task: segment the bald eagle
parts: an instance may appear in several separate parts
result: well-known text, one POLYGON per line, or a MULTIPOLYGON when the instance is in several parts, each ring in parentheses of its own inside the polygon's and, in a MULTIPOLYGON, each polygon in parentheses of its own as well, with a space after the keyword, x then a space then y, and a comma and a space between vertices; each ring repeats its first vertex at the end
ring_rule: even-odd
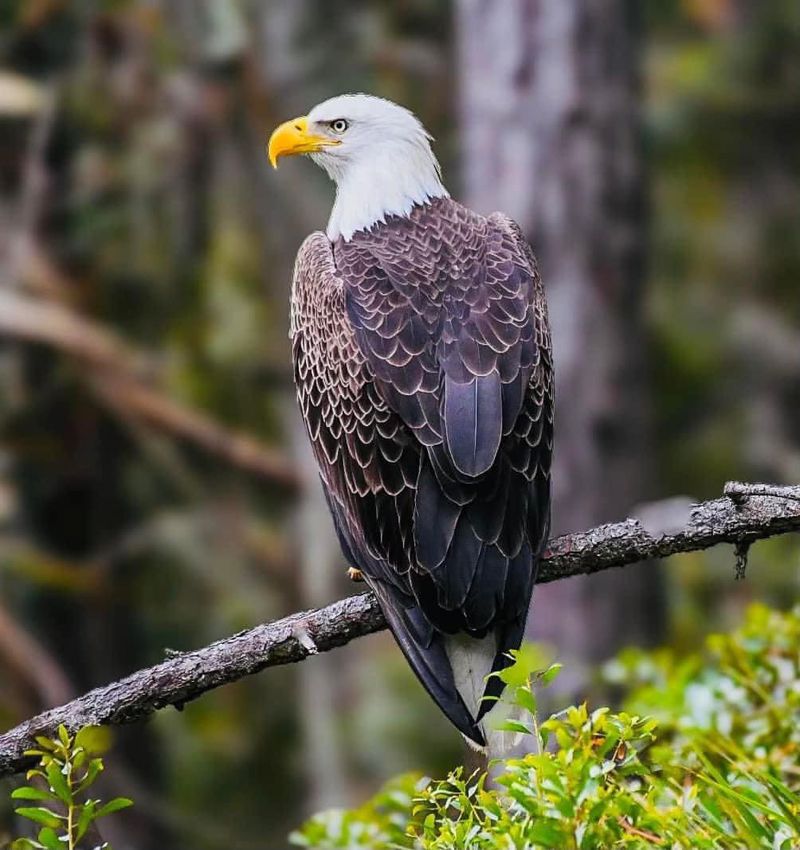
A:
POLYGON ((479 748, 487 744, 487 714, 504 686, 495 673, 509 664, 509 652, 521 643, 540 554, 548 535, 553 431, 553 371, 546 303, 534 256, 519 227, 502 213, 481 216, 449 198, 425 128, 410 111, 384 99, 358 94, 335 97, 275 129, 267 152, 274 167, 281 156, 307 153, 336 183, 336 196, 326 233, 311 233, 297 253, 291 297, 291 337, 298 398, 344 557, 373 590, 399 646, 424 687, 454 725, 479 748))

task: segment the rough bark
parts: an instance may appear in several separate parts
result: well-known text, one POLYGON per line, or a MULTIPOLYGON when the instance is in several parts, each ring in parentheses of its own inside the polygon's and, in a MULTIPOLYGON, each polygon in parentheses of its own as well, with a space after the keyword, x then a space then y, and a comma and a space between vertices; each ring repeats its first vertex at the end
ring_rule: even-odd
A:
MULTIPOLYGON (((355 638, 387 628, 374 596, 367 592, 338 602, 321 609, 303 612, 243 632, 196 651, 177 654, 152 667, 133 674, 29 720, 0 736, 0 777, 24 770, 29 761, 24 754, 36 735, 51 735, 62 722, 72 731, 87 725, 119 725, 142 720, 170 704, 179 707, 206 692, 268 667, 298 662, 312 655, 344 645, 355 638)), ((744 565, 747 547, 756 540, 784 533, 800 532, 800 487, 728 483, 725 497, 686 508, 684 520, 668 529, 649 528, 635 518, 552 539, 544 556, 538 582, 554 582, 572 576, 594 573, 650 559, 706 548, 723 542, 737 545, 737 570, 744 565)))
MULTIPOLYGON (((650 466, 641 310, 645 237, 642 160, 639 141, 636 5, 628 0, 459 0, 457 7, 464 181, 468 203, 482 212, 500 209, 515 217, 532 242, 547 289, 553 333, 557 397, 553 508, 554 531, 561 534, 626 514, 646 497, 645 477, 650 466)), ((622 642, 652 640, 659 624, 658 576, 652 572, 560 584, 537 594, 530 623, 532 636, 554 642, 577 660, 606 656, 622 642)))

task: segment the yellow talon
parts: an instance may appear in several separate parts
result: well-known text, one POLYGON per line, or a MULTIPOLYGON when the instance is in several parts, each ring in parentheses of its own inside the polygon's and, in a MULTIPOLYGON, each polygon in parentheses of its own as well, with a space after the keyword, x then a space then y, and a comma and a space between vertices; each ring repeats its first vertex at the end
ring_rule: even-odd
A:
POLYGON ((350 580, 356 582, 363 582, 364 580, 363 574, 361 570, 351 567, 347 569, 347 574, 350 580))

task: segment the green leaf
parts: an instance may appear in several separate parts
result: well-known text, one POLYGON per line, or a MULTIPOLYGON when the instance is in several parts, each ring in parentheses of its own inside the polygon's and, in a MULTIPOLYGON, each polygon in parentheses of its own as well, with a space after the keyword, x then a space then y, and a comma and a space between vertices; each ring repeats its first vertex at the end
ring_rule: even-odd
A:
POLYGON ((77 825, 77 838, 79 842, 82 839, 89 827, 96 818, 96 801, 88 801, 81 809, 77 825))
POLYGON ((53 800, 57 799, 53 793, 31 786, 24 786, 14 790, 11 794, 12 799, 36 800, 43 801, 53 800))
POLYGON ((96 814, 96 818, 104 817, 113 813, 132 806, 133 805, 133 801, 127 798, 119 797, 108 802, 99 809, 96 814))
POLYGON ((58 737, 61 743, 65 749, 69 749, 72 743, 67 729, 64 724, 60 724, 58 728, 58 737))
POLYGON ((108 727, 92 726, 88 726, 81 729, 76 735, 74 745, 76 749, 81 748, 85 749, 90 755, 102 755, 108 751, 112 742, 112 732, 108 727))
POLYGON ((532 690, 526 686, 522 686, 517 688, 515 695, 515 702, 521 707, 530 713, 530 714, 535 716, 537 712, 537 702, 536 697, 532 690))
POLYGON ((70 787, 58 763, 54 762, 47 766, 46 772, 50 786, 54 792, 62 802, 69 806, 72 803, 73 797, 70 787))
POLYGON ((74 793, 78 794, 82 792, 90 786, 104 769, 102 759, 96 758, 90 762, 85 775, 76 787, 74 793))
POLYGON ((762 779, 767 785, 771 797, 781 810, 787 823, 799 837, 800 835, 800 819, 793 809, 797 809, 799 800, 792 790, 779 780, 769 774, 765 774, 762 779))
POLYGON ((561 672, 563 665, 559 663, 552 663, 547 669, 542 672, 540 679, 543 685, 546 686, 550 684, 561 672))
POLYGON ((9 845, 9 850, 39 850, 37 849, 43 846, 26 838, 21 838, 16 840, 9 845))
POLYGON ((527 725, 519 721, 508 719, 498 726, 501 731, 508 731, 515 732, 527 735, 532 735, 532 730, 527 725))
POLYGON ((60 827, 62 822, 62 818, 44 807, 24 807, 15 810, 17 814, 30 820, 45 826, 56 828, 60 827))
POLYGON ((505 683, 512 686, 524 686, 541 666, 543 660, 541 651, 536 645, 525 642, 518 650, 513 650, 508 653, 513 660, 511 665, 498 673, 498 677, 505 683))
POLYGON ((73 754, 72 763, 73 775, 75 775, 85 764, 88 758, 88 755, 86 750, 82 748, 76 748, 73 754))
POLYGON ((38 839, 42 846, 48 850, 64 850, 65 846, 65 843, 60 841, 56 832, 51 827, 45 827, 39 832, 38 839))
POLYGON ((568 846, 567 843, 568 837, 565 828, 559 824, 559 822, 551 818, 542 818, 535 823, 530 830, 527 836, 531 846, 535 845, 539 846, 552 847, 568 846))

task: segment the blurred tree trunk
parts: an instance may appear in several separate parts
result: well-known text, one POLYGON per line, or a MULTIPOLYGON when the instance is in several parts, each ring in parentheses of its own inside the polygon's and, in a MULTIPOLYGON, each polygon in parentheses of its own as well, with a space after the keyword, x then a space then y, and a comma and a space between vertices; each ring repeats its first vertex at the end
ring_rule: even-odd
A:
MULTIPOLYGON (((182 43, 195 62, 194 97, 187 100, 190 108, 212 98, 218 105, 214 128, 198 127, 198 159, 187 158, 180 211, 192 210, 192 192, 198 176, 192 169, 203 169, 207 181, 215 170, 219 176, 211 195, 225 197, 224 185, 243 211, 241 227, 248 228, 254 216, 258 235, 264 294, 268 302, 264 367, 279 381, 289 377, 288 303, 294 255, 305 235, 313 229, 310 223, 318 199, 305 170, 291 175, 270 173, 264 150, 264 132, 281 120, 301 111, 307 63, 301 44, 311 10, 308 0, 275 0, 268 4, 220 4, 210 0, 178 0, 170 8, 174 28, 184 34, 182 43)), ((288 609, 320 607, 338 597, 344 568, 293 391, 279 387, 277 396, 290 454, 296 463, 305 487, 292 510, 290 547, 296 560, 296 582, 284 588, 283 605, 288 609)), ((341 670, 336 658, 326 658, 293 671, 297 678, 296 713, 299 719, 304 796, 293 818, 348 801, 346 763, 339 721, 341 670)), ((193 230, 200 238, 210 226, 201 217, 208 214, 208 204, 202 204, 193 230)), ((189 245, 189 255, 197 256, 196 246, 189 245)))
MULTIPOLYGON (((303 808, 311 812, 343 804, 350 796, 340 718, 343 675, 340 658, 313 659, 299 671, 299 700, 307 793, 303 808)), ((293 527, 294 547, 299 561, 299 594, 303 608, 320 607, 338 596, 345 565, 336 539, 305 430, 293 391, 284 393, 284 420, 290 449, 304 483, 293 527)), ((272 108, 280 112, 280 121, 307 109, 307 58, 302 50, 304 30, 311 10, 306 0, 277 0, 269 5, 269 15, 263 14, 257 23, 258 67, 273 96, 272 108)), ((307 174, 292 173, 293 190, 284 174, 280 175, 281 196, 276 204, 274 184, 277 175, 271 174, 272 184, 263 185, 260 213, 273 236, 265 247, 273 256, 264 264, 269 297, 278 307, 275 311, 283 339, 288 325, 288 305, 294 255, 305 235, 321 224, 314 221, 307 201, 317 198, 315 188, 305 183, 297 190, 298 180, 309 180, 307 174)), ((263 180, 267 172, 262 139, 258 140, 253 178, 263 180)), ((285 354, 288 363, 288 343, 285 354)))
MULTIPOLYGON (((464 186, 467 202, 484 214, 498 208, 515 217, 529 237, 536 252, 549 298, 557 377, 557 407, 553 518, 556 534, 621 517, 645 496, 649 463, 646 358, 642 320, 645 240, 644 181, 639 119, 639 45, 637 5, 633 0, 458 0, 457 11, 464 186)), ((553 642, 570 670, 579 671, 578 663, 605 658, 626 642, 649 642, 661 634, 662 596, 652 570, 628 570, 538 587, 529 624, 529 637, 553 642)))

